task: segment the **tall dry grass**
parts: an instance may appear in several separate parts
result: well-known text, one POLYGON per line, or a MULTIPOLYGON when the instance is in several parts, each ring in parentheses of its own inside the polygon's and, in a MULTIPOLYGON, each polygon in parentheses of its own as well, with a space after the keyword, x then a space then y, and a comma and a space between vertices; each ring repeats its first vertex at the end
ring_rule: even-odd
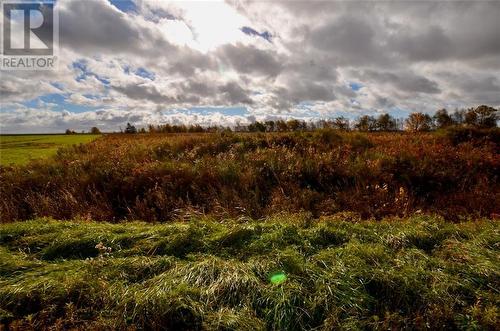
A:
POLYGON ((48 216, 60 219, 82 218, 105 221, 131 220, 166 221, 198 215, 214 215, 220 217, 252 216, 259 217, 281 211, 308 211, 317 216, 346 211, 356 212, 363 218, 408 215, 419 211, 437 213, 452 221, 468 215, 487 216, 500 213, 500 194, 498 182, 500 166, 498 134, 475 136, 452 133, 450 137, 440 133, 348 133, 325 129, 311 132, 279 133, 219 133, 107 135, 89 144, 63 149, 52 159, 33 162, 24 167, 0 168, 0 213, 2 222, 48 216))

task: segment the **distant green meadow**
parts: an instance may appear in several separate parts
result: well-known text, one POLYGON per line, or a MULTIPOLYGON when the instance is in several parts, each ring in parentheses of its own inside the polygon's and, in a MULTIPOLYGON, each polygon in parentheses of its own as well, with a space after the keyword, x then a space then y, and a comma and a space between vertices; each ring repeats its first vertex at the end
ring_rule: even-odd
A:
POLYGON ((55 154, 59 148, 66 146, 84 143, 87 143, 99 137, 99 135, 81 134, 72 135, 56 134, 39 135, 35 134, 28 134, 26 135, 0 135, 0 165, 4 166, 11 165, 20 165, 25 164, 34 159, 44 158, 55 154))

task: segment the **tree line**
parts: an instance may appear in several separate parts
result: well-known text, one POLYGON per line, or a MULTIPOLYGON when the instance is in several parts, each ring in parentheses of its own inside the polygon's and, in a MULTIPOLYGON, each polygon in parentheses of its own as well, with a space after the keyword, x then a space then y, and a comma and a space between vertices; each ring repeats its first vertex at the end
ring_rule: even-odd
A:
MULTIPOLYGON (((344 117, 314 121, 307 121, 295 119, 283 120, 255 121, 247 125, 237 125, 233 127, 213 126, 204 127, 198 124, 193 125, 173 124, 148 125, 147 129, 143 128, 138 129, 128 122, 125 129, 120 132, 131 134, 140 133, 194 133, 227 131, 242 132, 275 132, 308 131, 327 128, 348 131, 354 130, 364 132, 386 132, 407 130, 413 132, 424 132, 456 126, 463 126, 477 128, 495 128, 499 119, 498 110, 485 104, 474 108, 456 110, 450 113, 444 108, 437 111, 433 116, 420 112, 413 112, 406 119, 396 118, 386 113, 377 116, 363 115, 353 122, 344 117)), ((89 133, 100 134, 100 130, 94 126, 89 133)), ((68 129, 65 134, 72 134, 77 133, 68 129)))
POLYGON ((212 127, 203 127, 199 125, 173 125, 169 124, 155 125, 149 125, 148 131, 154 133, 159 132, 163 133, 198 132, 215 132, 223 130, 242 132, 277 132, 306 131, 325 128, 336 129, 346 131, 355 130, 365 132, 374 132, 378 131, 385 132, 405 130, 415 132, 442 129, 453 126, 465 126, 477 128, 489 128, 496 127, 499 119, 498 114, 498 110, 490 106, 482 105, 475 108, 456 110, 451 113, 444 109, 440 109, 432 117, 428 114, 420 112, 413 112, 406 119, 396 118, 386 113, 376 116, 363 115, 353 122, 344 117, 307 122, 303 120, 294 119, 286 120, 281 120, 255 121, 247 125, 236 125, 234 128, 210 126, 212 127))

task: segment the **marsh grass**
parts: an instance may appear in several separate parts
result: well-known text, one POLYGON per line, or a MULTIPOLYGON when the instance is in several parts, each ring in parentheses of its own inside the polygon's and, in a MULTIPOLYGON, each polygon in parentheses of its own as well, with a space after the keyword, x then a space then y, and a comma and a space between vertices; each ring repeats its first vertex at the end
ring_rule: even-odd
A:
POLYGON ((85 219, 108 222, 137 219, 153 222, 163 222, 207 215, 218 218, 260 218, 280 212, 307 212, 316 218, 344 212, 353 212, 365 219, 393 216, 405 217, 418 211, 440 215, 454 222, 469 217, 489 217, 500 212, 498 138, 497 129, 485 140, 466 135, 458 140, 441 133, 354 133, 327 129, 308 132, 259 133, 149 134, 136 135, 108 134, 90 143, 60 149, 54 157, 15 167, 0 167, 0 223, 44 217, 59 219, 85 219))
POLYGON ((280 214, 258 221, 249 219, 217 221, 209 218, 166 224, 152 224, 135 222, 115 224, 81 221, 62 222, 44 219, 0 225, 0 324, 11 329, 97 329, 241 330, 422 329, 496 329, 499 323, 500 285, 499 223, 494 220, 478 220, 452 224, 440 218, 420 215, 404 219, 388 219, 380 221, 359 221, 353 215, 343 214, 316 219, 307 213, 289 215, 280 214), (100 256, 95 246, 99 243, 112 248, 110 255, 100 256), (287 276, 280 284, 273 284, 269 277, 278 272, 287 276))

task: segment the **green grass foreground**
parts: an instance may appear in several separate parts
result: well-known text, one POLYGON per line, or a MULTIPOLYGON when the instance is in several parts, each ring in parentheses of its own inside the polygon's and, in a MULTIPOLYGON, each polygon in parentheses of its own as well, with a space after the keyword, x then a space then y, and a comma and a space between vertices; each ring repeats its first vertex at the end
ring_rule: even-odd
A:
POLYGON ((19 165, 25 164, 34 159, 44 158, 56 154, 58 149, 65 146, 88 143, 100 136, 98 135, 83 134, 67 135, 58 135, 54 134, 44 135, 32 134, 34 135, 0 135, 0 165, 7 166, 12 164, 19 165))
POLYGON ((499 220, 478 220, 453 224, 428 216, 414 216, 404 220, 360 221, 347 213, 316 220, 304 214, 276 216, 259 221, 243 220, 218 222, 206 218, 169 224, 72 222, 62 222, 45 219, 0 225, 0 323, 12 329, 95 329, 242 330, 423 329, 494 329, 499 326, 500 288, 499 220), (270 279, 276 274, 283 274, 277 283, 270 279))

